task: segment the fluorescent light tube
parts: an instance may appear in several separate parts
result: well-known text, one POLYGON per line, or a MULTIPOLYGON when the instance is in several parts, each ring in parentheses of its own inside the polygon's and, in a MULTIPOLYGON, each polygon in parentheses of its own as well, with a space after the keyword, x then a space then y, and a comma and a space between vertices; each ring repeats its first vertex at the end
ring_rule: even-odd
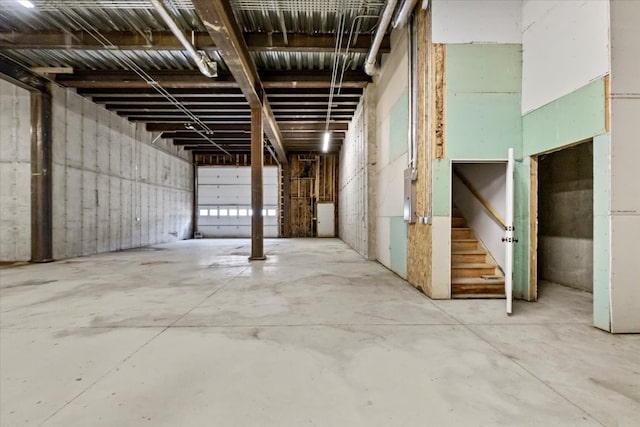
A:
POLYGON ((325 132, 324 136, 323 145, 322 151, 326 153, 328 150, 330 138, 330 134, 329 132, 325 132))
POLYGON ((31 1, 27 0, 17 0, 18 3, 27 8, 33 8, 35 7, 33 3, 31 1))

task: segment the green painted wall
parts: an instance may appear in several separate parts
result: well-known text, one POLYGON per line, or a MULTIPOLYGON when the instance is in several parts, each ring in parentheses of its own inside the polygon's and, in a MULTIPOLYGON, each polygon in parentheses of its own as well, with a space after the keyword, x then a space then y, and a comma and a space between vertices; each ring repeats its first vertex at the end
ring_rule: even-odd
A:
MULTIPOLYGON (((530 156, 560 148, 604 133, 604 81, 600 79, 523 116, 521 115, 522 49, 518 44, 467 44, 463 45, 446 45, 445 159, 433 162, 433 216, 450 216, 450 165, 452 160, 465 160, 506 159, 507 149, 513 146, 516 158, 515 173, 515 233, 519 241, 514 250, 514 297, 528 299, 530 156)), ((608 150, 608 139, 594 141, 595 174, 601 174, 594 177, 594 218, 595 226, 594 235, 595 259, 608 259, 608 226, 603 213, 608 211, 608 181, 601 168, 608 170, 608 150), (602 196, 595 196, 598 190, 602 196)), ((594 268, 594 300, 596 325, 608 322, 608 269, 599 263, 594 268)))
POLYGON ((434 161, 432 181, 433 216, 450 216, 450 160, 477 159, 506 159, 508 147, 514 147, 516 157, 521 157, 522 147, 522 119, 520 114, 522 73, 521 69, 522 53, 520 44, 467 44, 461 45, 451 44, 446 47, 445 159, 434 161))
MULTIPOLYGON (((408 88, 404 88, 402 92, 391 107, 389 114, 389 132, 388 136, 389 160, 387 167, 392 168, 392 173, 402 175, 405 164, 397 160, 406 154, 408 149, 409 109, 409 101, 408 88)), ((407 263, 407 228, 402 216, 391 216, 390 219, 389 241, 390 269, 400 276, 406 279, 407 263)), ((402 206, 398 206, 393 212, 401 211, 402 206)))
POLYGON ((594 243, 593 300, 594 308, 593 317, 594 325, 607 331, 611 331, 610 300, 610 218, 611 173, 610 168, 610 134, 605 134, 594 138, 593 145, 594 169, 594 210, 593 214, 594 222, 594 243))
POLYGON ((405 89, 398 99, 391 108, 389 128, 390 132, 389 138, 390 146, 389 148, 390 162, 392 162, 408 151, 408 139, 409 117, 408 119, 409 106, 408 89, 405 89))
POLYGON ((528 155, 546 152, 605 133, 604 112, 605 101, 604 96, 605 91, 603 79, 599 79, 544 106, 527 114, 523 118, 523 144, 524 154, 528 155))
POLYGON ((390 217, 390 241, 391 263, 391 269, 400 276, 406 279, 407 275, 407 227, 403 217, 390 217))
POLYGON ((520 156, 522 133, 520 108, 521 104, 522 58, 522 49, 520 44, 471 44, 457 45, 453 44, 446 47, 446 116, 445 120, 446 134, 446 154, 448 159, 498 159, 505 158, 508 147, 514 148, 516 157, 520 156), (451 123, 461 124, 454 126, 446 126, 451 123))
MULTIPOLYGON (((604 133, 604 81, 600 79, 521 117, 522 47, 516 44, 483 45, 479 44, 447 45, 446 58, 445 159, 433 162, 433 216, 450 216, 451 160, 473 160, 506 159, 507 149, 513 146, 516 158, 515 175, 515 231, 519 242, 514 247, 514 297, 528 299, 529 267, 529 224, 530 156, 560 148, 604 133)), ((598 263, 594 288, 594 298, 598 304, 595 315, 601 323, 608 322, 608 306, 604 304, 605 295, 608 304, 608 272, 598 263)), ((608 259, 608 229, 605 217, 597 217, 595 226, 598 237, 594 237, 596 259, 608 259)), ((601 197, 595 199, 595 216, 599 209, 604 209, 607 182, 602 174, 595 185, 602 185, 601 197)), ((609 145, 605 142, 595 147, 594 158, 599 158, 598 152, 609 145)), ((605 156, 596 162, 603 162, 609 157, 605 156)))
MULTIPOLYGON (((516 166, 516 214, 515 233, 519 241, 514 250, 514 296, 527 298, 529 231, 530 156, 559 149, 605 133, 605 117, 604 80, 599 79, 583 87, 523 116, 523 146, 524 158, 516 166)), ((608 255, 608 228, 598 213, 605 209, 608 213, 608 205, 602 199, 608 197, 604 192, 608 191, 608 178, 602 175, 602 167, 608 172, 608 154, 601 158, 604 144, 608 148, 608 139, 594 138, 594 255, 599 252, 608 255)), ((608 258, 601 258, 594 256, 594 317, 598 315, 598 322, 603 322, 608 316, 608 278, 606 284, 606 296, 603 283, 603 274, 608 274, 608 258), (606 269, 601 263, 607 263, 606 269)))

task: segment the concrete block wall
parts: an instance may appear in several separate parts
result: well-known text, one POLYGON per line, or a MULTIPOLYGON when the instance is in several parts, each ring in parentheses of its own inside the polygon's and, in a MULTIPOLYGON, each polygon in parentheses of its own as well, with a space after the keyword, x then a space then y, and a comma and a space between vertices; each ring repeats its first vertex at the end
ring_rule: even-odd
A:
POLYGON ((0 79, 0 261, 28 261, 31 257, 31 205, 30 190, 31 186, 30 97, 29 92, 4 80, 0 79))
POLYGON ((187 238, 191 235, 192 220, 193 168, 185 153, 179 152, 167 141, 161 139, 152 144, 154 135, 146 131, 142 125, 129 122, 69 90, 53 87, 53 251, 55 259, 59 259, 144 246, 187 238))

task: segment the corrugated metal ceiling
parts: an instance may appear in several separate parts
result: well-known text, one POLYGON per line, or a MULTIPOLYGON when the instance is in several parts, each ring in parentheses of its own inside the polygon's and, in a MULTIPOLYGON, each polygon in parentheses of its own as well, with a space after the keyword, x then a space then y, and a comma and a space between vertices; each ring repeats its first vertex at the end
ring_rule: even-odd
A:
MULTIPOLYGON (((141 0, 34 0, 35 9, 26 9, 13 0, 0 0, 0 31, 38 31, 55 30, 72 31, 89 30, 98 32, 119 31, 136 31, 143 36, 150 31, 167 31, 166 26, 149 1, 141 0)), ((351 40, 357 37, 368 37, 375 29, 377 18, 385 3, 381 0, 232 0, 231 4, 241 27, 246 32, 302 33, 306 34, 335 33, 339 23, 339 17, 344 15, 344 28, 351 40)), ((71 52, 42 50, 5 51, 6 54, 30 66, 69 66, 79 69, 115 69, 123 65, 118 56, 126 56, 145 69, 196 69, 195 64, 180 50, 147 51, 139 50, 120 52, 106 47, 104 51, 75 50, 71 52)), ((297 52, 272 50, 267 52, 251 52, 258 69, 275 70, 324 70, 331 67, 335 54, 324 52, 297 52)), ((186 31, 204 31, 205 29, 190 0, 165 0, 166 5, 180 27, 186 31)), ((340 58, 341 64, 347 62, 347 69, 355 69, 362 66, 365 56, 361 54, 342 52, 340 58)), ((222 69, 227 69, 217 52, 206 52, 212 59, 217 61, 222 69)))
MULTIPOLYGON (((240 111, 236 102, 229 99, 240 93, 190 0, 162 0, 177 24, 207 56, 218 64, 221 78, 208 80, 199 74, 193 59, 181 48, 149 0, 31 0, 36 8, 28 9, 13 0, 0 0, 0 55, 13 59, 28 67, 73 67, 73 73, 54 76, 58 83, 75 88, 85 96, 98 97, 110 109, 131 120, 147 122, 148 130, 188 134, 202 150, 212 150, 208 141, 198 141, 197 135, 185 127, 185 123, 198 124, 202 129, 238 131, 249 127, 248 109, 240 111), (172 95, 161 93, 158 85, 147 87, 150 81, 162 81, 172 95), (194 100, 200 101, 206 95, 204 104, 193 105, 194 100), (132 70, 144 81, 137 80, 132 70), (151 99, 154 108, 147 107, 151 99)), ((361 70, 381 13, 386 4, 386 0, 229 0, 233 13, 245 37, 250 54, 271 98, 274 117, 283 128, 283 142, 289 151, 319 151, 319 133, 329 128, 334 132, 333 150, 338 148, 362 88, 369 80, 361 70), (336 53, 335 45, 339 35, 343 38, 342 49, 336 53), (335 110, 327 118, 329 97, 335 110), (351 50, 346 49, 348 41, 358 44, 351 50), (346 74, 349 85, 341 86, 346 74), (335 66, 338 74, 331 73, 335 66)), ((248 150, 249 140, 243 141, 248 150)))

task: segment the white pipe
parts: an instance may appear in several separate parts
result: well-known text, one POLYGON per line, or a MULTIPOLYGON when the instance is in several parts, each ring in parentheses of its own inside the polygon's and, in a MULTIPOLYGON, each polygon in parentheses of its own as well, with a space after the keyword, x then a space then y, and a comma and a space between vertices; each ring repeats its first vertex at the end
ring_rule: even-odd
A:
POLYGON ((392 24, 392 27, 395 28, 402 27, 407 21, 407 19, 413 10, 418 0, 404 0, 400 10, 396 18, 392 24))
POLYGON ((201 73, 208 77, 217 77, 217 64, 205 56, 198 53, 194 47, 189 41, 175 22, 163 4, 162 0, 151 0, 151 2, 157 11, 173 33, 196 63, 201 73))
POLYGON ((372 45, 364 64, 364 72, 370 76, 372 76, 378 72, 375 65, 377 54, 386 33, 388 27, 393 15, 397 1, 398 0, 388 0, 379 23, 372 45))

